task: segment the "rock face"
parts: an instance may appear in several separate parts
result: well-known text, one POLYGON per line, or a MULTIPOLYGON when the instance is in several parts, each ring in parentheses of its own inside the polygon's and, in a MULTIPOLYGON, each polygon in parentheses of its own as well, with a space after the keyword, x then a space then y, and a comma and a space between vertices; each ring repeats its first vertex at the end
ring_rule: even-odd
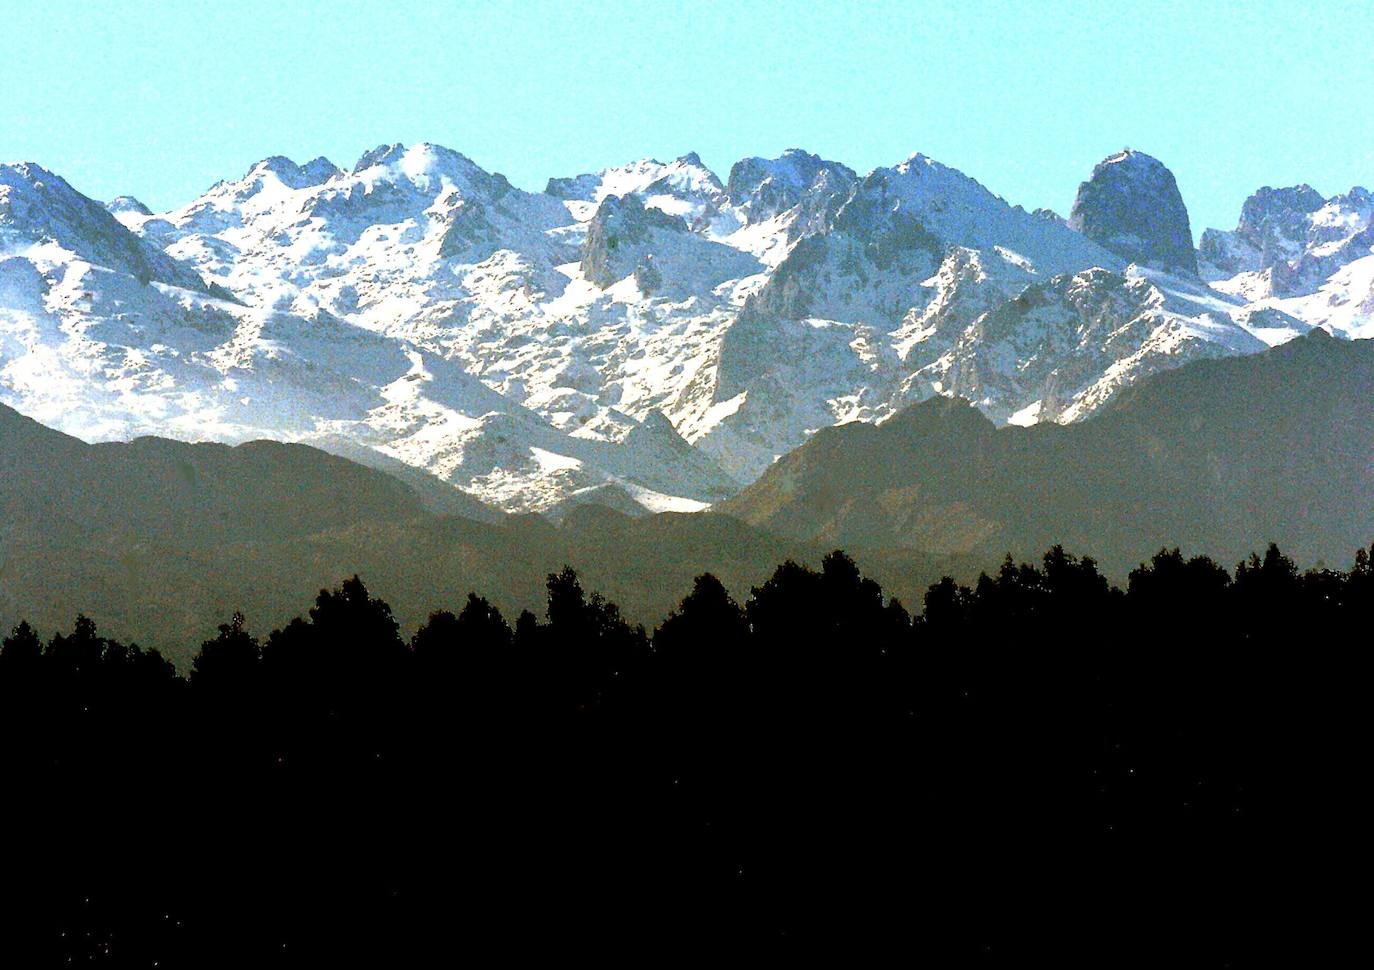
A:
POLYGON ((1237 229, 1231 232, 1208 229, 1203 232, 1199 249, 1201 256, 1218 269, 1231 273, 1262 270, 1281 260, 1296 258, 1301 252, 1310 214, 1322 208, 1327 202, 1314 188, 1304 184, 1278 189, 1265 186, 1245 200, 1237 229))
POLYGON ((1144 153, 1127 149, 1102 161, 1095 167, 1089 180, 1081 184, 1070 215, 1069 226, 1125 259, 1168 271, 1197 275, 1198 269, 1188 215, 1173 175, 1160 161, 1144 153))
MULTIPOLYGON (((1200 303, 1188 306, 1188 296, 1205 297, 1133 272, 1125 275, 1094 268, 1032 285, 978 318, 959 338, 952 351, 953 364, 943 379, 944 390, 973 401, 986 415, 1017 425, 1042 421, 1069 422, 1090 414, 1130 383, 1185 360, 1257 353, 1267 346, 1235 319, 1205 312, 1200 303)), ((1298 321, 1284 320, 1297 331, 1298 321)))
POLYGON ((1374 198, 1368 190, 1357 186, 1346 193, 1326 198, 1307 184, 1283 188, 1263 187, 1245 201, 1237 227, 1234 231, 1204 230, 1199 250, 1213 279, 1256 273, 1256 278, 1240 280, 1236 286, 1254 296, 1294 297, 1311 294, 1344 266, 1369 256, 1374 243, 1374 198))
POLYGON ((744 158, 732 166, 726 186, 726 192, 731 203, 746 211, 749 223, 761 222, 788 211, 809 196, 827 199, 845 193, 857 179, 856 174, 846 166, 797 149, 788 149, 779 159, 744 158))
POLYGON ((658 209, 647 209, 638 196, 628 195, 623 197, 609 196, 602 201, 588 228, 580 270, 587 279, 603 289, 641 268, 648 274, 655 232, 685 232, 686 228, 681 220, 658 209))
POLYGON ((1320 209, 1326 204, 1326 200, 1311 186, 1304 184, 1293 187, 1274 189, 1265 186, 1247 199, 1243 206, 1237 231, 1239 235, 1257 244, 1261 249, 1271 248, 1278 252, 1289 249, 1291 244, 1305 236, 1307 231, 1308 215, 1320 209))

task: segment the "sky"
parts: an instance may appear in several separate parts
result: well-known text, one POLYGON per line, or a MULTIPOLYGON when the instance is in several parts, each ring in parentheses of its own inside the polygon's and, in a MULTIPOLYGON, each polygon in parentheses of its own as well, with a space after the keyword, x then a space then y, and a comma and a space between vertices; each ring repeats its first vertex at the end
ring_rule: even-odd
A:
POLYGON ((865 172, 921 152, 971 175, 1010 202, 1067 213, 1077 187, 1098 160, 1126 146, 1153 153, 1174 171, 1198 234, 1204 226, 1234 227, 1243 199, 1261 185, 1311 184, 1327 195, 1374 182, 1374 56, 1374 2, 1175 3, 831 2, 426 2, 85 2, 0 0, 5 52, 0 59, 0 161, 37 161, 96 199, 131 193, 158 211, 189 202, 217 180, 238 177, 264 156, 283 154, 301 162, 321 154, 346 167, 378 143, 432 141, 454 148, 525 189, 541 190, 549 176, 573 175, 648 156, 667 160, 694 150, 724 179, 735 159, 801 147, 865 172))

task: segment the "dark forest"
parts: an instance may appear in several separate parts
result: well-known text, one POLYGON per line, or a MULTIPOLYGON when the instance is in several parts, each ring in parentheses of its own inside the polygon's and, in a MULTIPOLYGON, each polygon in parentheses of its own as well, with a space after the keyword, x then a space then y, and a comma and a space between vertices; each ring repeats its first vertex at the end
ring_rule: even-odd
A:
POLYGON ((652 632, 633 625, 568 569, 548 577, 546 615, 508 618, 475 593, 406 638, 388 608, 356 577, 320 594, 306 616, 260 638, 236 616, 200 648, 184 677, 158 653, 106 639, 89 618, 48 639, 20 624, 0 649, 0 763, 5 789, 7 932, 18 966, 312 966, 331 959, 396 966, 453 964, 461 953, 612 962, 830 953, 936 964, 1014 964, 1051 954, 1060 965, 1243 965, 1335 947, 1357 904, 1339 889, 1357 807, 1362 653, 1374 622, 1374 568, 1362 549, 1348 570, 1301 570, 1275 546, 1232 568, 1164 549, 1115 589, 1092 562, 1053 547, 1038 564, 1006 563, 968 588, 947 579, 931 587, 913 615, 837 551, 817 571, 788 561, 739 604, 708 574, 652 632))

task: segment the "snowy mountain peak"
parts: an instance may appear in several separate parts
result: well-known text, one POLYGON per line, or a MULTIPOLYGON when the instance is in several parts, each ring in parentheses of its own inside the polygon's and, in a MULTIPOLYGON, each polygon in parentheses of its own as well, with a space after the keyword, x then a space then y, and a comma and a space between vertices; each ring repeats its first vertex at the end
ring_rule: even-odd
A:
POLYGON ((1219 290, 1299 318, 1308 323, 1355 336, 1374 335, 1374 199, 1366 189, 1357 186, 1343 194, 1325 198, 1310 186, 1304 184, 1283 188, 1263 187, 1246 199, 1235 231, 1208 229, 1203 233, 1199 250, 1214 286, 1219 290))
POLYGON ((1173 175, 1163 163, 1146 153, 1128 148, 1099 162, 1094 168, 1090 178, 1080 185, 1069 219, 1069 226, 1125 259, 1168 270, 1197 275, 1198 269, 1187 211, 1173 175))
POLYGON ((152 212, 147 206, 135 197, 127 195, 120 195, 106 204, 106 209, 117 217, 121 214, 128 213, 140 216, 152 216, 152 212))
POLYGON ((204 293, 211 292, 198 274, 128 230, 106 207, 75 190, 66 180, 35 163, 0 164, 0 255, 27 255, 60 265, 74 258, 133 277, 142 282, 155 281, 204 293))
POLYGON ((397 159, 405 153, 405 145, 399 143, 383 144, 362 154, 353 167, 351 171, 356 174, 378 165, 388 164, 397 159))
POLYGON ((965 394, 999 423, 1083 418, 1141 376, 1202 356, 1247 353, 1301 333, 1317 319, 1342 334, 1374 327, 1374 261, 1368 192, 1250 205, 1238 231, 1268 233, 1263 210, 1301 207, 1301 217, 1267 244, 1285 259, 1210 287, 1172 263, 1162 270, 1128 260, 1169 234, 1141 229, 1141 211, 1165 199, 1166 169, 1142 153, 1124 152, 1097 166, 1097 198, 1078 217, 1124 210, 1134 249, 1116 232, 1071 230, 1060 217, 1011 205, 966 174, 920 154, 865 175, 800 149, 735 163, 726 186, 692 152, 668 162, 649 159, 549 183, 547 193, 523 192, 454 150, 427 142, 378 146, 345 172, 321 157, 303 165, 275 155, 175 211, 154 215, 127 199, 105 209, 39 166, 0 166, 0 400, 89 440, 149 434, 232 441, 264 437, 310 441, 417 466, 510 511, 547 511, 586 501, 614 501, 627 510, 695 509, 728 495, 819 429, 847 421, 877 421, 931 395, 965 394), (1323 288, 1303 299, 1276 296, 1312 278, 1323 288))
POLYGON ((690 152, 669 163, 647 158, 616 167, 568 178, 550 178, 545 190, 546 194, 567 201, 570 210, 580 219, 589 219, 595 211, 594 206, 609 196, 638 195, 648 207, 655 208, 681 218, 688 224, 705 227, 720 214, 721 207, 728 202, 724 187, 714 173, 703 164, 696 152, 690 152))
POLYGON ((433 194, 449 183, 463 192, 478 192, 484 194, 502 194, 511 187, 504 176, 487 172, 466 156, 452 149, 431 142, 420 142, 408 147, 401 144, 384 145, 364 154, 349 175, 368 188, 382 182, 390 183, 407 182, 421 192, 433 194))
POLYGON ((847 191, 858 178, 847 166, 826 160, 800 149, 789 149, 776 159, 753 157, 742 159, 732 166, 727 183, 726 191, 731 203, 745 210, 749 223, 757 223, 774 217, 799 204, 808 192, 821 192, 832 196, 847 191))

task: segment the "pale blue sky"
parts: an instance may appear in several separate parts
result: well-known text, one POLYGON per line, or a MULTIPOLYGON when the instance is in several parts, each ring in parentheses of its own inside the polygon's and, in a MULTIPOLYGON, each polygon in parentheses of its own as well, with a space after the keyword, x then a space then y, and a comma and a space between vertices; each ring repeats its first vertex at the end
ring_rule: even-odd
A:
POLYGON ((322 153, 344 166, 379 142, 430 140, 450 146, 526 188, 541 189, 548 176, 574 174, 649 155, 667 159, 695 149, 723 179, 740 156, 804 147, 864 171, 920 151, 968 173, 1012 202, 1067 211, 1077 185, 1098 159, 1126 145, 1149 151, 1174 169, 1195 226, 1233 226, 1243 198, 1260 185, 1308 181, 1326 194, 1374 182, 1374 3, 979 3, 579 2, 545 3, 218 2, 68 3, 61 0, 0 0, 0 161, 37 160, 98 199, 130 192, 158 210, 187 202, 219 178, 238 177, 258 158, 281 153, 302 161, 322 153))

